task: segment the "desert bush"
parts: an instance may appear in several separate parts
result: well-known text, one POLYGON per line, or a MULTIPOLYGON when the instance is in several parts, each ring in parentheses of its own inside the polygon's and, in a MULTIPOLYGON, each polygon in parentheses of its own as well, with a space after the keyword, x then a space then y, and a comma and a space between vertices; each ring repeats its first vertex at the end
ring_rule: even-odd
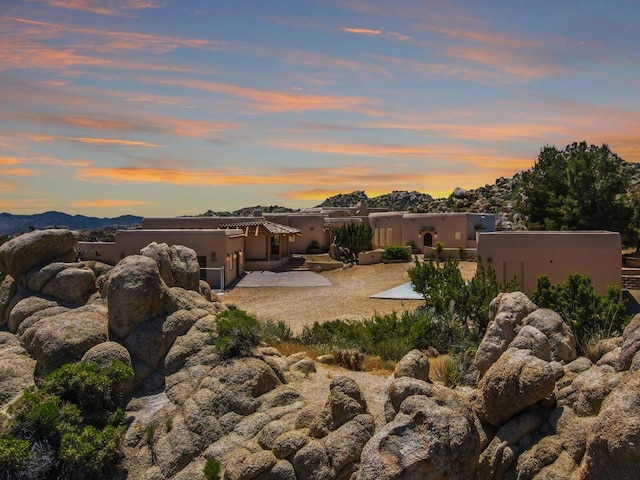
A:
POLYGON ((411 261, 411 252, 405 246, 397 245, 393 245, 386 247, 382 255, 382 260, 390 260, 411 261))
POLYGON ((474 371, 473 362, 476 352, 475 347, 470 347, 454 353, 445 360, 442 371, 438 372, 441 379, 448 387, 452 388, 465 385, 470 386, 475 386, 477 382, 477 371, 474 371))
POLYGON ((133 372, 131 368, 120 361, 114 361, 102 366, 94 362, 82 362, 64 365, 46 377, 44 383, 44 389, 51 394, 59 397, 62 401, 73 403, 92 418, 105 423, 109 412, 113 412, 120 401, 122 396, 122 386, 133 378, 133 372))
POLYGON ((576 339, 577 347, 580 353, 584 353, 591 342, 601 338, 608 338, 620 334, 629 320, 619 287, 611 285, 603 295, 595 293, 590 277, 583 274, 570 274, 564 283, 552 284, 546 275, 539 277, 531 300, 542 308, 546 308, 556 311, 572 329, 576 339))
POLYGON ((277 321, 267 320, 260 323, 260 334, 262 341, 270 345, 280 342, 289 342, 294 338, 291 328, 282 320, 277 321))
POLYGON ((302 334, 298 339, 301 343, 317 347, 322 346, 326 352, 341 349, 357 349, 365 354, 378 356, 383 360, 399 360, 409 351, 415 348, 422 349, 432 346, 444 352, 465 339, 465 327, 452 315, 439 315, 430 307, 412 312, 394 313, 384 315, 378 314, 362 321, 338 320, 322 323, 315 322, 312 326, 305 327, 302 334))
POLYGON ((220 478, 221 468, 221 463, 215 459, 211 458, 206 461, 203 471, 206 480, 217 480, 220 478))
POLYGON ((229 358, 243 356, 250 356, 255 348, 259 345, 261 340, 260 333, 260 324, 257 319, 242 310, 227 310, 220 313, 216 316, 216 338, 215 345, 223 356, 229 358))
POLYGON ((125 427, 109 425, 100 430, 88 424, 78 432, 70 432, 63 435, 61 439, 60 452, 60 457, 66 465, 66 468, 74 472, 74 478, 87 478, 94 475, 98 475, 109 470, 109 466, 118 458, 120 441, 125 427))
POLYGON ((332 352, 332 355, 337 365, 341 366, 350 370, 357 371, 361 371, 362 369, 365 356, 363 353, 356 349, 339 349, 332 352))
POLYGON ((476 272, 471 280, 465 283, 459 268, 459 261, 451 256, 442 261, 432 258, 428 258, 421 262, 416 258, 414 265, 407 270, 414 290, 425 298, 425 306, 432 309, 434 313, 442 316, 453 315, 459 319, 455 323, 466 326, 469 331, 464 334, 473 338, 477 343, 485 333, 489 317, 489 304, 498 293, 512 291, 517 288, 517 283, 513 282, 502 283, 498 282, 495 272, 491 267, 485 267, 479 257, 476 272))
POLYGON ((30 474, 23 478, 103 478, 111 473, 112 466, 117 464, 120 441, 124 431, 124 411, 116 406, 121 399, 120 385, 133 377, 133 369, 118 361, 103 366, 92 362, 84 362, 64 366, 46 376, 39 390, 34 387, 27 388, 9 408, 9 434, 4 441, 12 437, 28 443, 31 454, 24 470, 30 474))
POLYGON ((11 475, 23 469, 26 465, 33 455, 30 449, 29 441, 10 436, 4 438, 0 438, 0 474, 2 474, 2 478, 10 478, 11 475))
POLYGON ((370 250, 372 247, 373 231, 368 224, 358 223, 351 222, 343 225, 339 225, 333 228, 332 233, 335 243, 339 247, 345 252, 346 256, 345 260, 356 264, 359 252, 370 250))

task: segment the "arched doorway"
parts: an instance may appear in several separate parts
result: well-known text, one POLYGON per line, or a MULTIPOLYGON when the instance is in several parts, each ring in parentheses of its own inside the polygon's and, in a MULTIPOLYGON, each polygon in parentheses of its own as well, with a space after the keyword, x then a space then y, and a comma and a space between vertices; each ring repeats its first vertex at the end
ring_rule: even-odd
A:
POLYGON ((433 247, 433 237, 432 233, 428 232, 425 232, 423 238, 423 245, 426 247, 433 247))

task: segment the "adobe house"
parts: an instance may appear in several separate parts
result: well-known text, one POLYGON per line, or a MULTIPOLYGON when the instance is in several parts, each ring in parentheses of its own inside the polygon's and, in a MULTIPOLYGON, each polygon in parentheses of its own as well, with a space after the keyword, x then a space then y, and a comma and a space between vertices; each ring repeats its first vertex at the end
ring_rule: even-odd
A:
POLYGON ((374 248, 383 248, 390 245, 405 245, 412 241, 425 254, 433 253, 436 243, 441 242, 446 250, 457 255, 461 246, 470 254, 474 254, 478 244, 477 237, 480 232, 495 231, 495 215, 491 214, 462 213, 424 213, 385 212, 369 214, 369 220, 374 232, 374 248))
POLYGON ((118 261, 126 256, 139 254, 141 249, 153 242, 187 246, 195 251, 201 268, 201 278, 209 283, 213 288, 222 289, 229 285, 239 277, 245 270, 244 230, 238 229, 163 229, 147 230, 137 229, 135 230, 120 230, 116 233, 115 242, 79 242, 79 251, 83 260, 98 260, 102 262, 115 265, 118 261))
POLYGON ((621 286, 621 241, 619 233, 603 231, 505 231, 503 232, 479 233, 478 254, 484 263, 494 268, 498 280, 502 282, 515 278, 518 282, 520 290, 528 295, 532 293, 540 276, 546 274, 552 283, 564 283, 569 273, 581 273, 589 276, 597 293, 604 294, 609 285, 621 286))

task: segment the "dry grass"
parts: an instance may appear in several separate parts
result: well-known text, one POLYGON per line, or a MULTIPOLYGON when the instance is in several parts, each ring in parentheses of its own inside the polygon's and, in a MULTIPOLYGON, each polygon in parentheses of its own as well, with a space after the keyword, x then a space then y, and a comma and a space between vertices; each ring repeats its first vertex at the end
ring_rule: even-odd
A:
POLYGON ((449 359, 449 355, 440 355, 436 357, 429 358, 430 369, 429 372, 429 378, 433 381, 444 382, 445 376, 445 371, 447 367, 447 363, 449 359))
MULTIPOLYGON (((300 334, 305 326, 310 326, 315 322, 324 322, 339 319, 361 320, 372 317, 375 313, 384 314, 406 310, 413 310, 424 302, 417 300, 393 300, 368 298, 374 294, 409 282, 407 270, 413 263, 394 263, 392 264, 357 265, 352 268, 329 271, 320 273, 332 282, 332 286, 316 287, 277 287, 235 288, 219 296, 219 300, 233 302, 240 308, 261 320, 284 321, 296 335, 300 334)), ((464 279, 471 278, 476 268, 476 262, 462 261, 460 265, 464 279)))

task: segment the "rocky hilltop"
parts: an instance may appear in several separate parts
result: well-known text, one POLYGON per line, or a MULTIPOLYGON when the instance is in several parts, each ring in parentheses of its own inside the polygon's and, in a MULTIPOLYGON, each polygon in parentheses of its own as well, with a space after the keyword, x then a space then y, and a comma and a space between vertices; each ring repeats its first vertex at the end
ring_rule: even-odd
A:
POLYGON ((620 337, 602 342, 597 362, 576 355, 574 333, 557 313, 536 307, 522 292, 501 294, 492 301, 490 325, 473 361, 479 377, 478 388, 448 388, 429 379, 429 359, 419 350, 408 352, 382 389, 383 413, 373 412, 374 400, 349 372, 335 373, 322 393, 306 387, 318 379, 317 364, 303 353, 285 356, 274 348, 260 347, 251 357, 225 359, 215 347, 214 336, 216 315, 234 306, 221 303, 199 279, 196 254, 186 247, 152 244, 112 268, 92 262, 76 262, 77 234, 68 230, 31 231, 0 246, 0 270, 8 275, 0 287, 0 407, 4 409, 38 378, 65 363, 114 358, 133 366, 135 377, 129 386, 128 427, 122 443, 123 456, 120 478, 164 480, 205 479, 203 471, 207 459, 220 460, 225 480, 275 479, 525 479, 636 479, 640 462, 640 316, 635 317, 620 337))

